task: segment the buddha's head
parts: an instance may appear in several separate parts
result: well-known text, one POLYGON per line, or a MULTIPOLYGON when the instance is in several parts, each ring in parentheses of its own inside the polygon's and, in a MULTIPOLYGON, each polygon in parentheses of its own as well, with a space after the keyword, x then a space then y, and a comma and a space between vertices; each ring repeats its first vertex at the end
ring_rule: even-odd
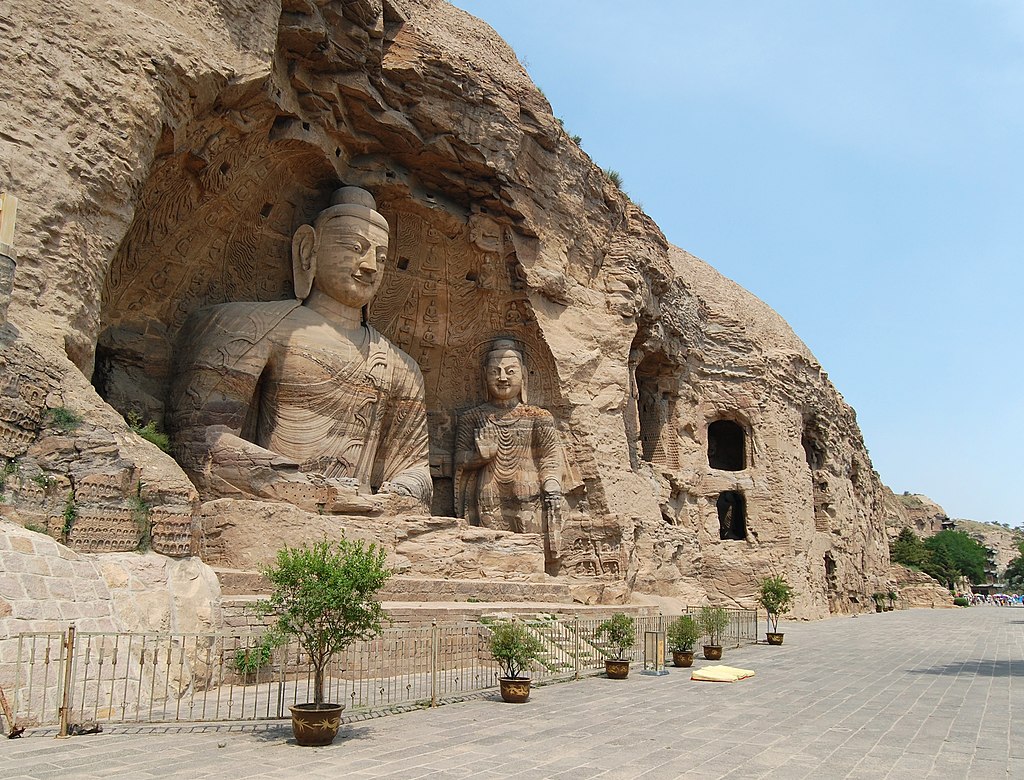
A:
POLYGON ((296 297, 303 301, 315 288, 344 306, 360 309, 368 304, 380 286, 389 242, 388 222, 375 209, 376 204, 370 192, 357 187, 342 187, 333 193, 330 206, 321 212, 312 225, 303 225, 295 232, 292 242, 293 271, 296 297))
POLYGON ((525 403, 527 399, 525 365, 522 353, 512 339, 498 339, 493 342, 485 356, 483 369, 485 384, 491 401, 508 402, 517 399, 525 403))

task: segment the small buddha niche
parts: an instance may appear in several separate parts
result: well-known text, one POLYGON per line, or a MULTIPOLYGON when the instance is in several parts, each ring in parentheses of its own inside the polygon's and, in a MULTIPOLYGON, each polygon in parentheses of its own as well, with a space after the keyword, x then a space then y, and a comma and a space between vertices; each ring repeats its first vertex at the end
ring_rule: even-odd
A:
POLYGON ((805 454, 806 461, 812 471, 823 468, 826 457, 826 452, 820 427, 814 419, 805 422, 801 441, 805 454))
POLYGON ((718 497, 716 504, 719 520, 720 540, 746 540, 746 513, 745 498, 740 491, 723 491, 718 497))
POLYGON ((830 551, 824 554, 824 565, 826 584, 829 591, 836 591, 838 587, 837 576, 837 569, 835 560, 830 551))
POLYGON ((732 420, 723 419, 712 422, 708 427, 708 459, 710 467, 714 469, 732 471, 739 471, 746 468, 746 449, 745 445, 746 433, 741 425, 732 420))
POLYGON ((639 454, 642 461, 672 469, 679 468, 679 444, 673 428, 676 417, 676 396, 678 383, 673 365, 662 355, 656 353, 646 357, 635 369, 635 376, 637 399, 637 413, 639 428, 639 454))

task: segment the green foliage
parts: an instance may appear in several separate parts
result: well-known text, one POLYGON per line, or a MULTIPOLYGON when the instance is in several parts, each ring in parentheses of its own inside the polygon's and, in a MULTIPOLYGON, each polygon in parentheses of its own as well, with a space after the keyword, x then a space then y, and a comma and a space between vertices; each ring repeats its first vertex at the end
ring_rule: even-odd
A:
POLYGON ((595 636, 600 637, 606 637, 611 645, 616 648, 618 659, 626 659, 626 653, 634 644, 636 640, 635 619, 623 613, 614 613, 612 617, 602 622, 596 629, 595 636))
POLYGON ((1010 561, 1005 572, 1005 580, 1010 589, 1017 591, 1024 591, 1024 554, 1010 561))
POLYGON ((924 570, 929 560, 929 553, 922 540, 909 528, 903 528, 897 538, 890 543, 890 557, 892 561, 918 570, 924 570))
POLYGON ((615 186, 620 189, 623 187, 623 181, 621 175, 617 170, 608 168, 603 171, 608 180, 615 186))
POLYGON ((490 650, 506 678, 519 678, 543 652, 544 646, 541 640, 522 622, 513 620, 503 620, 493 626, 490 641, 490 650))
POLYGON ((273 650, 283 642, 283 638, 275 631, 266 631, 254 645, 236 651, 232 663, 236 671, 245 675, 253 675, 269 663, 273 654, 273 650))
POLYGON ((985 581, 985 571, 988 555, 985 547, 967 534, 961 531, 945 530, 923 541, 909 528, 904 528, 890 546, 890 556, 893 561, 923 571, 952 589, 956 580, 961 577, 967 577, 972 583, 979 584, 985 581))
POLYGON ((964 597, 957 597, 953 599, 954 606, 963 607, 968 607, 969 603, 968 599, 964 597))
POLYGON ((142 498, 142 484, 140 480, 137 484, 136 493, 130 500, 132 516, 140 535, 138 544, 136 549, 140 552, 150 551, 152 544, 151 506, 142 498))
POLYGON ((667 641, 672 652, 690 652, 700 635, 700 630, 691 616, 683 615, 670 623, 667 629, 667 641))
POLYGON ((70 492, 66 501, 62 516, 61 541, 66 544, 68 541, 71 531, 78 516, 77 506, 76 506, 73 492, 70 492))
POLYGON ((569 139, 578 146, 581 145, 582 139, 580 135, 576 134, 572 134, 569 139))
MULTIPOLYGON (((2 470, 0 468, 0 491, 4 490, 7 479, 20 471, 20 465, 16 459, 5 460, 2 470)), ((5 501, 6 499, 5 495, 0 494, 0 502, 5 501)))
POLYGON ((160 430, 155 421, 150 420, 143 425, 139 416, 133 412, 128 415, 126 419, 132 431, 156 446, 164 452, 170 453, 170 443, 168 435, 160 430))
POLYGON ((32 477, 32 481, 39 485, 43 490, 47 490, 55 485, 57 481, 53 476, 45 472, 41 472, 32 477))
POLYGON ((322 704, 324 692, 324 671, 332 656, 355 641, 369 639, 380 634, 387 616, 376 596, 392 573, 385 565, 385 552, 372 543, 367 547, 361 542, 343 538, 334 543, 325 539, 312 545, 279 550, 274 564, 262 571, 273 587, 269 599, 256 605, 257 612, 277 615, 275 628, 280 635, 294 637, 309 657, 314 670, 314 703, 322 704))
POLYGON ((39 525, 35 523, 29 522, 24 525, 25 529, 33 532, 38 533, 45 535, 47 534, 46 528, 39 525))
POLYGON ((758 602, 765 608, 772 634, 778 632, 778 626, 779 616, 788 612, 794 597, 794 591, 783 576, 768 577, 762 580, 759 587, 758 602))
POLYGON ((69 433, 79 427, 83 421, 83 419, 80 414, 66 407, 61 406, 46 410, 46 416, 50 424, 63 433, 69 433))
POLYGON ((7 478, 16 474, 20 471, 20 465, 16 459, 5 460, 4 467, 0 471, 0 489, 4 486, 7 478))
POLYGON ((952 530, 944 530, 924 541, 924 545, 931 554, 932 562, 923 569, 929 574, 952 588, 956 579, 961 576, 966 576, 973 584, 982 584, 985 580, 985 569, 988 559, 988 554, 985 547, 966 533, 952 530))
POLYGON ((721 607, 703 606, 698 615, 697 622, 702 634, 708 637, 708 644, 712 646, 720 646, 723 634, 729 628, 730 618, 726 610, 721 607))

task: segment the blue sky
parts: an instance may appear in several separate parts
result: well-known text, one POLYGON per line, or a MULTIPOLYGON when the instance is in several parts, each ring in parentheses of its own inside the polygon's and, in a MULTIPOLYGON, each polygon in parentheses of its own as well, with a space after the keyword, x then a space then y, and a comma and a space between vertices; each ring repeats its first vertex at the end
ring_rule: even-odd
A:
POLYGON ((956 517, 1023 525, 1024 381, 1021 314, 1024 277, 1024 3, 1017 0, 867 0, 856 2, 732 0, 725 2, 674 0, 454 0, 456 5, 485 20, 511 45, 568 130, 599 165, 620 172, 624 188, 658 223, 670 241, 707 261, 775 308, 808 345, 857 414, 875 468, 892 490, 925 493, 956 517))

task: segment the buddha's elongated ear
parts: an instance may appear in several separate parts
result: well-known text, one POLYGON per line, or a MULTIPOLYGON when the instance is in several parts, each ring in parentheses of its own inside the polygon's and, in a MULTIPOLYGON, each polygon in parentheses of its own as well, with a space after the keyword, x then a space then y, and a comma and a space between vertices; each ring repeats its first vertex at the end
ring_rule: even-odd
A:
POLYGON ((294 290, 297 299, 304 300, 310 293, 316 272, 316 254, 317 234, 315 228, 310 225, 301 225, 294 234, 292 241, 292 258, 294 290))

